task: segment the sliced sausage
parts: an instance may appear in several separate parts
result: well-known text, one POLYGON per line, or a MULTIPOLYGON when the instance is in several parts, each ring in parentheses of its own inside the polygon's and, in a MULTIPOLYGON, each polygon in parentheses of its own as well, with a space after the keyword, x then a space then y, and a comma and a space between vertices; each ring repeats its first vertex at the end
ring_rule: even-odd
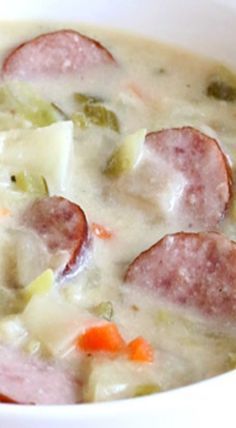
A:
POLYGON ((154 157, 156 156, 166 163, 167 169, 176 171, 182 174, 186 183, 179 197, 180 201, 177 215, 182 220, 181 228, 194 228, 208 230, 214 228, 222 218, 228 205, 230 197, 232 193, 232 173, 227 159, 216 140, 191 127, 184 127, 177 129, 169 129, 147 135, 146 142, 154 157))
POLYGON ((3 75, 8 76, 22 78, 33 78, 43 76, 55 76, 67 74, 73 74, 78 73, 85 68, 92 67, 104 64, 116 63, 110 52, 103 47, 100 43, 77 32, 72 30, 61 30, 55 32, 44 34, 22 44, 14 49, 5 60, 3 64, 3 75))
POLYGON ((80 207, 74 203, 62 197, 52 196, 35 201, 26 211, 23 216, 23 224, 34 230, 39 235, 46 245, 50 252, 64 252, 68 253, 68 261, 62 272, 65 275, 74 273, 83 261, 88 241, 88 227, 86 218, 84 213, 80 207))
POLYGON ((166 236, 149 249, 138 256, 129 267, 125 278, 126 282, 153 292, 171 302, 199 310, 205 314, 232 318, 236 318, 236 243, 231 241, 222 234, 214 233, 185 233, 181 232, 176 234, 166 236))
POLYGON ((6 403, 35 404, 73 404, 81 401, 81 385, 65 370, 54 364, 47 363, 39 358, 28 356, 15 349, 0 345, 0 401, 6 403))

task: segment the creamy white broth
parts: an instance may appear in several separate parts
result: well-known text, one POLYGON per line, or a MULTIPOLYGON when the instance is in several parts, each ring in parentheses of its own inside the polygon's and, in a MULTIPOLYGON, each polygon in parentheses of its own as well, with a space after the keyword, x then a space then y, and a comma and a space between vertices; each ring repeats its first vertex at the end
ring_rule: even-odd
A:
MULTIPOLYGON (((69 118, 79 107, 73 99, 73 93, 79 92, 102 98, 106 107, 115 112, 120 122, 121 134, 108 129, 91 126, 84 130, 75 127, 73 151, 66 181, 57 193, 79 204, 86 214, 89 225, 96 223, 106 226, 114 234, 110 240, 103 240, 93 236, 88 258, 78 274, 59 285, 51 292, 50 303, 45 296, 46 313, 41 316, 49 319, 52 329, 58 330, 58 312, 50 316, 51 302, 56 301, 69 305, 65 311, 78 313, 78 333, 84 329, 84 320, 95 322, 92 308, 102 302, 111 301, 114 309, 114 321, 127 341, 141 335, 151 343, 155 350, 155 358, 152 364, 131 363, 122 356, 115 359, 105 355, 86 356, 79 353, 67 337, 64 344, 63 325, 58 338, 52 339, 47 330, 47 323, 40 329, 40 311, 45 305, 36 300, 32 310, 22 301, 19 285, 19 263, 30 264, 30 274, 22 279, 22 283, 31 280, 47 267, 48 262, 44 250, 36 249, 32 257, 29 241, 19 249, 16 244, 16 234, 22 232, 18 222, 21 211, 31 202, 31 197, 25 194, 12 199, 6 193, 11 185, 4 180, 4 173, 0 193, 3 206, 10 209, 15 214, 11 218, 1 219, 0 276, 0 284, 7 302, 1 310, 0 335, 1 342, 13 345, 46 359, 55 358, 71 369, 84 383, 83 401, 96 401, 135 396, 137 389, 140 385, 156 384, 163 390, 180 386, 216 375, 233 367, 236 349, 235 327, 229 323, 213 322, 195 313, 167 305, 164 301, 155 300, 144 290, 138 290, 123 283, 124 274, 129 264, 138 254, 151 246, 165 235, 182 230, 182 224, 173 216, 166 216, 166 211, 171 211, 176 202, 176 193, 182 192, 183 177, 171 171, 169 183, 160 184, 157 177, 151 184, 150 169, 145 164, 145 156, 149 157, 147 149, 138 176, 121 177, 117 180, 109 180, 103 172, 109 158, 124 136, 144 127, 148 132, 172 127, 193 126, 218 140, 229 157, 234 169, 235 155, 234 147, 236 104, 215 100, 205 95, 207 80, 218 65, 212 61, 168 46, 122 33, 71 25, 53 24, 9 24, 0 25, 1 44, 0 59, 4 58, 9 49, 39 34, 61 28, 74 28, 89 36, 94 37, 110 50, 120 65, 115 69, 106 65, 99 70, 86 72, 75 78, 34 81, 41 95, 58 106, 69 118), (140 197, 140 182, 142 191, 146 197, 140 197), (156 196, 155 189, 159 186, 160 190, 156 196)), ((236 238, 234 220, 229 212, 217 229, 232 238, 236 238)))

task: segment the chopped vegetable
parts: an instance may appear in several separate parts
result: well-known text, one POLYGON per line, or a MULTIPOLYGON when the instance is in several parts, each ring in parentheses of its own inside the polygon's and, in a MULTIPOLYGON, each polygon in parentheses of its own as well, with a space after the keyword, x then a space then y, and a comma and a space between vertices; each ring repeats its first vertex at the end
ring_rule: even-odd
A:
POLYGON ((141 158, 146 134, 146 129, 141 129, 133 134, 126 137, 120 147, 116 149, 108 161, 107 165, 105 169, 105 174, 111 177, 117 177, 134 169, 139 162, 141 158))
POLYGON ((24 297, 28 300, 29 300, 35 295, 47 294, 47 293, 51 291, 54 283, 54 275, 52 269, 48 269, 45 271, 27 286, 24 288, 22 292, 24 297))
POLYGON ((11 111, 1 111, 0 114, 0 131, 5 131, 13 129, 29 128, 33 125, 30 122, 26 120, 22 117, 18 115, 11 111))
POLYGON ((68 116, 65 111, 60 108, 62 107, 60 107, 56 104, 52 102, 51 104, 54 109, 59 113, 62 119, 66 120, 70 120, 69 114, 68 116))
POLYGON ((128 90, 138 98, 145 104, 150 102, 151 101, 150 96, 147 95, 149 94, 145 94, 142 88, 135 82, 130 82, 126 87, 128 90))
POLYGON ((73 114, 71 118, 72 118, 73 123, 80 128, 83 129, 87 128, 89 125, 89 123, 84 113, 80 112, 77 112, 73 114))
POLYGON ((154 359, 154 353, 153 349, 149 343, 143 338, 142 337, 138 337, 129 343, 127 347, 128 358, 132 361, 143 363, 152 363, 154 359))
POLYGON ((93 308, 93 313, 99 317, 101 317, 107 320, 107 321, 111 321, 114 312, 112 303, 109 301, 105 302, 103 302, 93 308))
POLYGON ((44 177, 37 175, 28 173, 24 171, 18 173, 11 177, 11 179, 16 185, 17 189, 21 191, 38 195, 42 196, 46 196, 49 194, 48 189, 47 183, 44 177))
POLYGON ((230 370, 232 370, 236 368, 236 353, 234 352, 230 352, 228 355, 228 365, 230 370))
POLYGON ((98 322, 98 320, 86 311, 76 305, 66 302, 55 293, 51 293, 46 295, 35 295, 31 298, 22 315, 22 319, 29 332, 35 339, 40 341, 45 350, 54 356, 61 355, 67 352, 75 346, 76 338, 83 332, 85 327, 89 328, 92 323, 98 322))
POLYGON ((102 127, 106 127, 111 129, 119 133, 119 123, 116 114, 112 111, 109 110, 104 106, 100 104, 104 101, 101 98, 84 94, 79 93, 75 93, 74 96, 75 101, 83 107, 83 111, 77 112, 72 115, 72 119, 74 123, 82 129, 87 128, 89 124, 93 124, 102 127))
POLYGON ((218 100, 222 100, 232 102, 236 100, 236 75, 225 67, 224 66, 220 66, 211 78, 209 83, 207 87, 207 96, 214 98, 218 100))
POLYGON ((79 104, 94 103, 100 103, 104 101, 99 97, 93 96, 86 94, 79 93, 75 93, 74 96, 75 101, 79 103, 79 104))
POLYGON ((153 371, 153 367, 149 365, 140 365, 137 372, 137 367, 133 362, 129 361, 122 356, 115 358, 104 358, 104 355, 98 356, 97 354, 96 358, 87 359, 86 374, 84 388, 84 400, 89 402, 110 401, 115 399, 128 398, 136 395, 136 391, 143 386, 157 384, 156 375, 156 371, 153 371))
POLYGON ((34 232, 29 230, 22 229, 15 231, 14 236, 14 240, 15 268, 15 276, 17 284, 21 289, 26 287, 45 271, 49 266, 52 267, 51 258, 43 242, 34 232))
POLYGON ((0 132, 1 147, 0 160, 1 169, 7 166, 11 175, 18 171, 27 171, 36 175, 45 177, 47 181, 50 193, 55 193, 59 192, 63 189, 68 178, 70 160, 73 144, 73 123, 70 121, 58 122, 47 127, 32 129, 15 129, 4 132, 0 132))
POLYGON ((32 86, 23 82, 10 82, 5 87, 5 101, 9 106, 11 111, 13 109, 14 111, 25 119, 29 121, 34 125, 38 127, 42 127, 47 126, 57 121, 58 119, 57 111, 55 109, 49 102, 40 97, 32 86))
POLYGON ((116 325, 112 323, 110 323, 99 326, 92 327, 79 337, 77 343, 77 347, 82 350, 86 352, 95 352, 118 353, 122 351, 125 347, 125 343, 116 325))
POLYGON ((221 100, 228 101, 230 102, 235 101, 236 97, 236 88, 234 88, 228 84, 222 81, 213 81, 208 85, 207 90, 207 95, 216 99, 221 100))
POLYGON ((5 208, 0 208, 0 218, 2 217, 6 217, 11 216, 12 213, 9 209, 5 208))
POLYGON ((155 318, 155 322, 158 324, 170 325, 174 324, 178 319, 179 321, 179 317, 167 309, 159 309, 159 310, 155 318))
POLYGON ((20 343, 23 342, 27 335, 27 332, 22 322, 22 321, 18 315, 8 315, 10 316, 3 317, 0 322, 0 338, 1 342, 8 343, 6 344, 12 345, 13 342, 15 345, 20 343))
POLYGON ((111 129, 116 132, 119 132, 120 129, 118 120, 116 114, 103 106, 99 104, 86 103, 84 107, 83 111, 86 116, 90 121, 92 123, 95 125, 102 127, 106 127, 111 129))
POLYGON ((95 235, 99 238, 103 240, 107 240, 112 238, 113 237, 113 233, 108 229, 101 225, 96 223, 92 223, 92 230, 95 235))
POLYGON ((145 384, 141 385, 138 385, 135 391, 134 396, 135 397, 139 397, 147 395, 149 395, 160 392, 161 390, 160 386, 157 384, 145 384))

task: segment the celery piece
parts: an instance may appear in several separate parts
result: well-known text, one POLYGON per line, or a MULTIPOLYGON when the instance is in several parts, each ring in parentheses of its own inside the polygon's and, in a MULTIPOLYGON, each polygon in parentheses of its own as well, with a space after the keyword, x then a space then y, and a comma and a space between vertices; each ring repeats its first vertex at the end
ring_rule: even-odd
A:
POLYGON ((236 88, 235 88, 224 82, 215 80, 210 83, 207 88, 207 95, 218 100, 222 100, 226 101, 231 102, 235 101, 236 97, 236 88))
POLYGON ((75 101, 80 104, 95 103, 100 103, 104 101, 99 97, 93 96, 86 94, 79 93, 75 93, 74 96, 75 101))
POLYGON ((5 87, 5 100, 14 111, 25 119, 29 121, 34 125, 38 127, 42 127, 50 125, 58 120, 58 113, 51 103, 47 101, 40 97, 32 86, 23 82, 10 82, 5 87))
POLYGON ((0 131, 5 131, 13 129, 22 129, 31 127, 33 125, 28 121, 26 120, 22 117, 13 113, 9 112, 5 112, 1 111, 0 114, 0 131))
POLYGON ((49 193, 47 183, 44 177, 38 175, 34 175, 23 171, 12 176, 11 179, 15 184, 16 188, 21 191, 42 196, 47 196, 49 193))
POLYGON ((86 103, 84 106, 83 111, 85 115, 89 120, 92 124, 102 127, 110 128, 111 129, 116 132, 120 131, 119 123, 116 114, 112 111, 109 110, 105 107, 99 104, 90 103, 86 103))
POLYGON ((64 190, 68 178, 68 174, 72 152, 73 144, 73 123, 70 121, 61 121, 46 127, 23 129, 14 129, 4 132, 0 132, 1 149, 0 158, 1 170, 7 166, 10 173, 14 174, 15 172, 26 171, 36 175, 45 177, 51 194, 55 194, 64 190))
POLYGON ((127 136, 124 140, 122 144, 114 152, 108 161, 108 162, 104 171, 105 174, 111 177, 117 177, 125 173, 130 171, 135 168, 139 161, 142 155, 145 138, 146 133, 146 129, 140 129, 140 130, 131 135, 127 136))
POLYGON ((157 313, 155 320, 158 325, 160 324, 163 325, 173 325, 178 319, 179 321, 179 317, 168 310, 166 309, 160 309, 157 313))
POLYGON ((42 274, 32 281, 29 285, 24 288, 22 292, 24 297, 26 300, 30 300, 33 296, 37 295, 46 294, 51 291, 52 288, 54 283, 54 275, 52 270, 50 269, 46 269, 42 274))
POLYGON ((145 384, 137 386, 136 391, 135 389, 134 397, 139 397, 147 395, 149 395, 160 392, 161 390, 160 386, 156 384, 145 384))
POLYGON ((111 321, 114 312, 112 303, 109 301, 105 301, 107 302, 102 302, 98 305, 93 308, 93 313, 97 316, 103 318, 108 321, 111 321))
POLYGON ((77 112, 73 114, 71 118, 74 124, 80 128, 80 129, 84 129, 88 127, 89 125, 88 121, 85 115, 81 112, 77 112))
POLYGON ((236 74, 235 74, 224 66, 219 66, 211 77, 209 83, 207 87, 207 96, 218 100, 222 100, 232 102, 236 100, 236 74))
POLYGON ((231 351, 228 355, 228 366, 230 370, 234 370, 236 367, 236 353, 232 352, 231 351))
POLYGON ((236 352, 229 352, 228 355, 228 366, 229 370, 233 370, 236 369, 236 352))

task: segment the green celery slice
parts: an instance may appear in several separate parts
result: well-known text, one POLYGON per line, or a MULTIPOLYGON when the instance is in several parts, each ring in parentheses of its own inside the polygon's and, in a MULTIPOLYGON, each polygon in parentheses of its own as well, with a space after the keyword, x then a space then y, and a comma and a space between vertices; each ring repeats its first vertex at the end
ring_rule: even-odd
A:
POLYGON ((75 101, 80 104, 93 103, 100 103, 104 101, 99 97, 93 96, 86 94, 79 93, 75 93, 74 96, 75 101))
POLYGON ((75 114, 74 112, 71 118, 74 124, 80 128, 80 129, 84 129, 88 127, 89 125, 89 123, 84 113, 80 112, 76 112, 75 114))
POLYGON ((105 174, 111 177, 117 177, 121 175, 134 169, 139 162, 141 158, 146 134, 146 129, 141 129, 133 134, 126 137, 121 145, 114 152, 108 161, 108 162, 104 171, 105 174))
POLYGON ((18 173, 11 177, 12 181, 14 182, 17 189, 23 192, 40 195, 41 196, 45 196, 49 194, 48 187, 47 183, 44 177, 38 175, 34 175, 23 171, 18 173))
POLYGON ((11 82, 6 85, 0 92, 0 101, 2 100, 9 109, 14 111, 26 120, 30 121, 33 125, 39 127, 43 127, 48 126, 58 121, 59 117, 58 113, 51 103, 45 100, 38 95, 35 89, 30 85, 23 82, 11 82))
POLYGON ((207 87, 207 96, 219 100, 227 101, 232 102, 236 100, 236 75, 230 70, 226 67, 222 65, 223 66, 219 66, 211 77, 209 83, 207 87))
POLYGON ((111 302, 109 301, 105 301, 107 302, 101 302, 100 304, 93 308, 93 313, 97 316, 106 319, 107 321, 111 321, 112 318, 114 313, 113 306, 111 302))
POLYGON ((136 391, 135 389, 134 397, 139 397, 147 395, 149 395, 160 392, 161 390, 160 386, 156 384, 145 384, 137 386, 136 391))
POLYGON ((120 132, 120 128, 117 116, 114 112, 99 104, 86 103, 84 107, 83 111, 86 116, 90 121, 93 124, 98 126, 103 127, 109 128, 116 132, 120 132))

